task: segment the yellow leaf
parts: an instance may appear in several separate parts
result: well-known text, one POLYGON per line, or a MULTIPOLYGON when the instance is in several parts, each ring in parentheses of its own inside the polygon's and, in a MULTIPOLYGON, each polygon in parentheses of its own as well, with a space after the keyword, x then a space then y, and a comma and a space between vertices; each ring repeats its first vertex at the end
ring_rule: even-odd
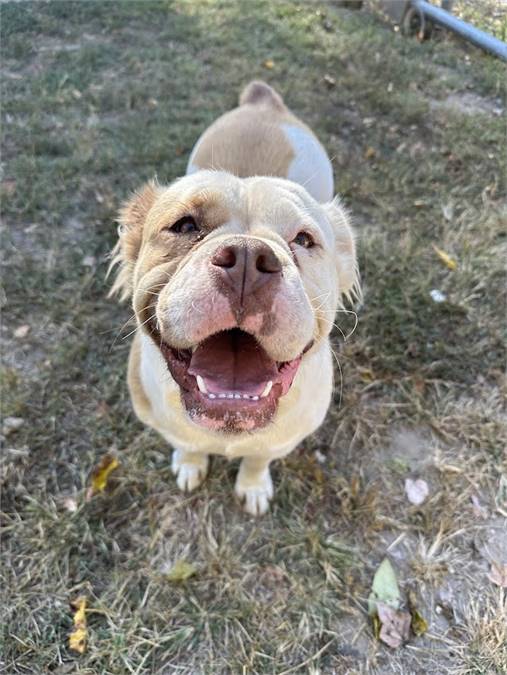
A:
POLYGON ((194 565, 191 564, 182 559, 178 559, 171 568, 166 575, 167 580, 177 582, 186 580, 195 574, 197 571, 194 565))
POLYGON ((450 270, 455 270, 457 267, 457 262, 452 258, 444 251, 433 244, 433 248, 440 259, 450 270))
POLYGON ((118 460, 110 454, 106 454, 101 459, 98 465, 93 469, 91 479, 92 495, 98 492, 102 492, 105 488, 107 484, 109 476, 113 470, 119 466, 118 460))
POLYGON ((268 59, 263 62, 263 65, 265 68, 270 70, 274 68, 274 61, 270 59, 268 59))
POLYGON ((427 630, 428 626, 427 622, 418 611, 417 609, 413 608, 411 610, 411 628, 414 634, 417 636, 423 635, 427 630))
POLYGON ((87 601, 85 597, 80 597, 71 603, 76 610, 73 618, 74 624, 74 628, 69 637, 69 648, 81 654, 85 652, 86 648, 87 634, 86 609, 87 601))

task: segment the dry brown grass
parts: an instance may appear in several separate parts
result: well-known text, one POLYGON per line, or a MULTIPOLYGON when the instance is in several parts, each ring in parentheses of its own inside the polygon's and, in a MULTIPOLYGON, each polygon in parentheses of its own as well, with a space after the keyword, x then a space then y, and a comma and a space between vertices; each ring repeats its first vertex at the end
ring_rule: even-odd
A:
MULTIPOLYGON (((372 15, 335 7, 335 3, 171 1, 10 3, 2 4, 3 116, 3 238, 4 252, 2 405, 4 415, 22 417, 24 424, 5 438, 2 468, 2 673, 150 673, 452 673, 486 675, 506 672, 505 593, 487 578, 491 563, 507 558, 502 475, 506 477, 505 368, 505 84, 502 64, 444 35, 424 44, 401 38, 372 15), (162 182, 181 175, 194 140, 211 120, 235 103, 238 90, 253 76, 268 79, 320 136, 333 157, 337 188, 356 218, 365 295, 357 329, 345 343, 337 330, 333 345, 341 366, 334 402, 324 426, 295 453, 273 468, 277 491, 271 514, 257 521, 244 516, 231 495, 236 466, 216 458, 206 485, 190 496, 179 495, 169 468, 169 448, 133 418, 125 385, 129 312, 106 300, 105 270, 115 235, 114 219, 118 204, 133 189, 156 173, 162 182), (393 561, 403 594, 412 593, 429 625, 428 633, 395 652, 375 641, 365 608, 374 572, 385 554, 393 561), (89 599, 89 644, 82 657, 67 648, 73 618, 68 601, 84 593, 89 599), (92 466, 113 447, 122 461, 106 492, 87 502, 84 495, 92 466), (410 505, 404 492, 405 478, 427 480, 431 494, 421 506, 410 505), (166 571, 180 558, 192 561, 197 573, 181 585, 167 581, 166 571), (458 269, 450 272, 434 254, 433 243, 458 259, 458 269), (430 298, 432 288, 446 293, 448 301, 438 305, 430 298), (26 323, 31 328, 23 339, 13 332, 26 323), (68 498, 76 500, 76 511, 67 510, 68 498)), ((353 315, 338 314, 337 322, 346 336, 354 326, 353 315)))

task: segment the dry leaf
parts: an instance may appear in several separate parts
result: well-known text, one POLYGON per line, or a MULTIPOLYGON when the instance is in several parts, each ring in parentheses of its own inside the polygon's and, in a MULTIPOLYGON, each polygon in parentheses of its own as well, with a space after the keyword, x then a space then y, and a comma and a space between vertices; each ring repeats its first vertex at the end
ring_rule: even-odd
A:
POLYGON ((444 264, 451 270, 455 270, 457 267, 457 262, 450 256, 444 251, 433 244, 433 248, 437 255, 444 264))
POLYGON ((330 88, 332 88, 336 86, 336 79, 331 76, 332 75, 326 74, 325 74, 323 79, 326 85, 330 88))
POLYGON ((72 497, 68 497, 64 499, 63 504, 64 508, 68 511, 72 513, 76 512, 78 508, 78 506, 76 500, 72 497))
POLYGON ((24 424, 25 420, 19 417, 6 417, 3 421, 2 430, 2 434, 7 437, 12 433, 16 431, 24 424))
POLYGON ((83 266, 93 268, 96 264, 96 260, 95 256, 89 255, 90 256, 85 256, 82 260, 82 264, 83 266))
POLYGON ((439 304, 444 302, 448 299, 447 298, 446 294, 437 289, 433 289, 430 291, 430 295, 433 301, 439 304))
POLYGON ((30 331, 31 327, 27 324, 18 327, 14 332, 14 337, 18 339, 22 339, 26 337, 30 331))
POLYGON ((380 565, 375 574, 372 585, 372 590, 368 599, 368 611, 370 615, 374 615, 377 610, 378 603, 389 606, 395 610, 399 608, 401 601, 401 596, 394 570, 388 558, 385 558, 380 565))
POLYGON ((91 486, 87 489, 86 499, 88 500, 96 494, 96 493, 104 491, 111 473, 114 470, 119 466, 119 461, 112 454, 108 453, 103 456, 98 464, 94 468, 91 475, 91 486))
POLYGON ((418 636, 422 635, 427 631, 428 627, 427 621, 424 619, 417 609, 413 608, 411 612, 411 628, 414 634, 418 636))
POLYGON ((382 625, 379 634, 379 639, 392 648, 398 648, 403 642, 408 641, 411 622, 411 615, 406 611, 398 611, 387 605, 381 602, 377 602, 377 609, 378 617, 382 625))
POLYGON ((429 494, 429 489, 428 485, 425 480, 420 479, 414 480, 407 478, 405 482, 405 492, 410 502, 415 505, 421 505, 425 501, 429 494))
POLYGON ((87 598, 82 596, 71 602, 71 606, 76 610, 73 618, 74 628, 69 637, 69 648, 82 654, 86 651, 87 630, 86 611, 87 598))
POLYGON ((371 147, 367 147, 364 154, 365 159, 372 159, 376 157, 376 152, 374 148, 370 146, 371 147))
POLYGON ((478 497, 472 493, 471 499, 472 503, 472 510, 475 517, 483 519, 488 519, 488 513, 487 509, 483 506, 481 504, 478 497))
POLYGON ((265 68, 270 70, 274 68, 274 61, 270 59, 268 59, 263 62, 263 65, 265 68))
POLYGON ((500 478, 499 486, 497 492, 495 496, 495 504, 497 511, 507 518, 507 476, 502 474, 500 478))
POLYGON ((188 562, 183 559, 178 559, 171 568, 165 575, 166 579, 170 581, 177 582, 184 581, 196 574, 197 570, 195 566, 188 562))
POLYGON ((491 570, 488 576, 489 580, 496 585, 502 588, 507 588, 507 564, 502 564, 494 562, 492 564, 491 570))

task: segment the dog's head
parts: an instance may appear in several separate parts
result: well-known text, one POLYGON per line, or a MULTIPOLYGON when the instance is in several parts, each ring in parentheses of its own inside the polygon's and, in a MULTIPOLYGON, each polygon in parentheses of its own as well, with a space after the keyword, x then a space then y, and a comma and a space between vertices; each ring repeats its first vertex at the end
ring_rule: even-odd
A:
POLYGON ((329 335, 340 299, 359 290, 354 241, 346 213, 337 201, 320 205, 301 187, 284 179, 259 177, 240 179, 223 172, 204 171, 182 178, 166 188, 150 182, 126 203, 120 213, 119 239, 113 261, 120 264, 113 290, 131 298, 140 329, 149 335, 161 353, 172 376, 180 388, 182 401, 190 418, 196 423, 220 431, 252 431, 269 423, 276 411, 279 399, 288 392, 306 353, 329 335))

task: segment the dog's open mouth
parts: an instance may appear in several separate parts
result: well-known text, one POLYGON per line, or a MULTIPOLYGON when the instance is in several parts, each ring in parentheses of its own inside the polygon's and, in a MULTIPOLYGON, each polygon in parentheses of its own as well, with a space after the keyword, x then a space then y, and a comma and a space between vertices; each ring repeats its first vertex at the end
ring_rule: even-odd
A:
POLYGON ((303 354, 310 348, 311 344, 295 359, 285 362, 277 362, 270 357, 253 335, 238 329, 230 329, 211 335, 192 349, 184 350, 174 349, 162 341, 159 345, 170 372, 180 388, 187 411, 194 421, 209 428, 228 431, 254 430, 267 424, 276 411, 278 399, 289 391, 300 364, 303 354))

